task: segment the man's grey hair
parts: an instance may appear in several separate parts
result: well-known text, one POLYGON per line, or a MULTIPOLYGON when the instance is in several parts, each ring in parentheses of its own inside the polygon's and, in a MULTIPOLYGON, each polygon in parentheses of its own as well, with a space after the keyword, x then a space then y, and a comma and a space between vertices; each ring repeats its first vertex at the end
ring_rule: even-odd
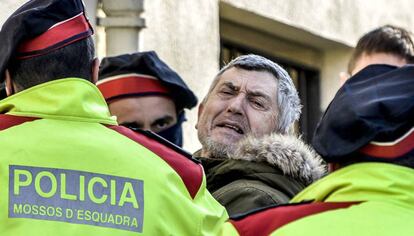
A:
POLYGON ((277 131, 283 133, 288 133, 293 123, 299 119, 301 111, 301 107, 299 96, 291 78, 285 70, 277 64, 270 60, 258 55, 251 54, 240 56, 234 59, 220 70, 213 81, 206 96, 201 103, 205 103, 220 79, 221 75, 226 71, 234 67, 237 68, 250 71, 259 71, 271 73, 276 79, 278 84, 276 93, 277 97, 278 112, 277 121, 277 131))

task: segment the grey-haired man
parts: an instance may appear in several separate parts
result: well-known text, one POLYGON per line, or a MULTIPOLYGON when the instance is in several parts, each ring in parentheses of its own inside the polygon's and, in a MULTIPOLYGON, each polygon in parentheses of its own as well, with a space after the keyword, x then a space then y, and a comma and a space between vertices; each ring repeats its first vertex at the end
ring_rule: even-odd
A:
POLYGON ((297 137, 289 134, 293 123, 298 120, 301 108, 299 97, 290 77, 282 68, 275 63, 263 57, 256 55, 245 55, 237 58, 221 69, 212 84, 207 95, 199 106, 197 129, 199 139, 202 145, 202 149, 194 154, 202 161, 207 177, 207 187, 216 199, 225 206, 230 216, 246 212, 253 209, 286 202, 303 188, 322 176, 325 169, 317 155, 297 137))

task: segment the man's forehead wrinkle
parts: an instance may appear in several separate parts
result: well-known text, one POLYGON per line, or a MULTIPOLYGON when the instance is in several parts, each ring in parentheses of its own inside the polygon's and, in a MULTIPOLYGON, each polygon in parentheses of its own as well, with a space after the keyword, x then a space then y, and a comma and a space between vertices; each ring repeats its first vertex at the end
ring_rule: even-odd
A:
MULTIPOLYGON (((246 88, 246 94, 247 94, 254 97, 263 97, 267 99, 270 99, 271 96, 262 88, 255 88, 256 87, 249 89, 250 88, 246 88)), ((238 91, 241 89, 241 86, 237 84, 236 85, 233 81, 224 79, 220 85, 219 87, 225 86, 238 91)))
POLYGON ((241 86, 235 85, 232 81, 226 80, 221 84, 223 86, 224 85, 231 88, 238 88, 241 86))
POLYGON ((247 89, 247 93, 249 96, 256 97, 262 97, 266 99, 270 100, 270 96, 263 91, 261 90, 256 90, 252 89, 252 90, 247 89))

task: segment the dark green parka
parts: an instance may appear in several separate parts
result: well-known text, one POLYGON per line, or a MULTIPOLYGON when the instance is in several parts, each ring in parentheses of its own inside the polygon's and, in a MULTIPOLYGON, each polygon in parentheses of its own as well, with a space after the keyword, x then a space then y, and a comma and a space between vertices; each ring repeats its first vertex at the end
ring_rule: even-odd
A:
MULTIPOLYGON (((225 206, 230 216, 247 212, 251 210, 271 205, 287 203, 290 199, 308 185, 321 177, 325 172, 325 168, 319 156, 310 147, 306 145, 299 139, 293 136, 274 134, 259 139, 253 138, 246 139, 240 146, 236 153, 227 158, 216 157, 212 158, 198 157, 201 161, 206 173, 207 181, 207 188, 220 203, 225 206)), ((195 153, 196 158, 202 151, 199 151, 195 153)))

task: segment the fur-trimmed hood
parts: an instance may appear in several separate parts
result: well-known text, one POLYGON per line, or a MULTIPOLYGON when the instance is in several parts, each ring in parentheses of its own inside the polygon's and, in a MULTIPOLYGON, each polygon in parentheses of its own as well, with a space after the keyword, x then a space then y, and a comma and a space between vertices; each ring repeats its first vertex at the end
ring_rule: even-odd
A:
POLYGON ((326 167, 321 158, 310 146, 305 144, 301 139, 295 136, 291 135, 272 134, 260 138, 250 137, 246 138, 241 144, 239 149, 235 153, 229 157, 230 159, 260 162, 266 162, 280 169, 284 175, 289 176, 295 179, 299 179, 308 185, 325 175, 326 171, 326 167))

